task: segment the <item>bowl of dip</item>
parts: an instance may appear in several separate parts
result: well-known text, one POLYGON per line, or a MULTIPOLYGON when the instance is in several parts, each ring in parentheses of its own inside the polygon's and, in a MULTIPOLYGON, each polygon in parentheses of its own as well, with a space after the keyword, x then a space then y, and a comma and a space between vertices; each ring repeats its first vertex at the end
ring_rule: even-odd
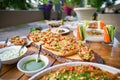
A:
POLYGON ((22 48, 21 52, 20 50, 20 55, 19 54, 19 49, 22 47, 20 46, 9 46, 11 47, 7 47, 0 49, 0 57, 2 64, 13 64, 18 62, 24 55, 27 51, 27 48, 26 47, 22 48))
POLYGON ((49 63, 49 61, 47 57, 43 55, 40 55, 40 58, 39 58, 37 63, 36 60, 37 54, 33 54, 35 55, 30 55, 23 58, 17 63, 17 66, 18 70, 19 70, 24 73, 28 76, 31 76, 40 71, 47 67, 47 66, 49 63))

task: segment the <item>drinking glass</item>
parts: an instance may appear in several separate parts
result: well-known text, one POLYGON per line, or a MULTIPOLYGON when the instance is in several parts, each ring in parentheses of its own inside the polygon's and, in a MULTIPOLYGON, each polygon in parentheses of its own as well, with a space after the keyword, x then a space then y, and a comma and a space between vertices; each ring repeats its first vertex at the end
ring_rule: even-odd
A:
POLYGON ((111 25, 108 25, 104 26, 103 30, 104 28, 104 43, 109 45, 113 45, 115 32, 115 27, 111 25))
POLYGON ((82 25, 78 25, 77 28, 77 39, 83 41, 81 42, 85 43, 86 35, 86 26, 82 25))

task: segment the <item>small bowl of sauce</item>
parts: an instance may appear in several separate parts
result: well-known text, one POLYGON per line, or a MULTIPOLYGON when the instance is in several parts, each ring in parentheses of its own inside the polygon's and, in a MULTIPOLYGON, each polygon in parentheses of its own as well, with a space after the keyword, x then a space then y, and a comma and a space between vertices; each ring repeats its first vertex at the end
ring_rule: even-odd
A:
POLYGON ((34 55, 27 56, 23 58, 17 63, 17 67, 20 71, 24 73, 28 76, 31 76, 36 73, 42 70, 47 67, 47 66, 49 63, 49 61, 47 57, 43 55, 40 55, 40 57, 37 63, 36 60, 37 55, 38 54, 34 55))
POLYGON ((7 47, 0 49, 0 57, 2 64, 12 64, 16 63, 26 54, 27 50, 27 49, 25 46, 20 52, 19 54, 19 48, 20 50, 21 46, 9 46, 11 47, 7 47))
POLYGON ((39 59, 37 63, 35 59, 30 59, 32 60, 29 60, 25 63, 23 64, 22 69, 26 71, 32 71, 37 70, 45 66, 45 62, 39 59))

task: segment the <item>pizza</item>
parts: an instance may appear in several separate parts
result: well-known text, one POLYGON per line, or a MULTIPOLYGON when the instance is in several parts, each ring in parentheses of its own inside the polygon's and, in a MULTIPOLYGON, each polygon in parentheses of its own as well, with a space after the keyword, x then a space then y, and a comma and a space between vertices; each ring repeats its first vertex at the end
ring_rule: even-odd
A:
POLYGON ((83 46, 85 47, 81 47, 78 52, 78 54, 82 61, 91 61, 95 59, 94 53, 93 55, 91 48, 90 50, 87 46, 83 46))
MULTIPOLYGON (((79 54, 78 52, 84 47, 84 46, 81 41, 77 41, 75 37, 73 36, 71 36, 67 37, 69 36, 65 36, 55 33, 54 34, 51 30, 48 30, 44 31, 35 31, 31 33, 30 32, 29 38, 36 43, 42 43, 44 49, 48 50, 54 53, 55 55, 64 57, 69 56, 76 54, 80 55, 79 54)), ((93 56, 88 59, 92 60, 94 58, 92 58, 93 56)), ((89 54, 91 55, 90 51, 89 54)), ((80 58, 82 58, 81 55, 80 58)), ((87 53, 89 52, 84 52, 87 53)))
POLYGON ((78 43, 75 38, 76 37, 71 37, 63 36, 59 34, 51 32, 51 30, 47 30, 45 31, 40 31, 42 32, 38 31, 37 31, 30 33, 30 38, 32 41, 42 43, 44 48, 46 48, 57 52, 57 54, 55 55, 62 56, 67 56, 72 55, 77 53, 78 49, 77 47, 79 46, 77 45, 78 43))
POLYGON ((11 37, 9 41, 15 45, 21 45, 26 42, 27 42, 27 38, 26 37, 14 36, 15 37, 11 37))
POLYGON ((109 72, 99 68, 100 67, 98 67, 91 65, 79 65, 77 66, 65 66, 59 67, 53 70, 48 73, 45 74, 40 78, 37 80, 118 80, 118 78, 120 75, 119 73, 115 74, 113 74, 109 72))

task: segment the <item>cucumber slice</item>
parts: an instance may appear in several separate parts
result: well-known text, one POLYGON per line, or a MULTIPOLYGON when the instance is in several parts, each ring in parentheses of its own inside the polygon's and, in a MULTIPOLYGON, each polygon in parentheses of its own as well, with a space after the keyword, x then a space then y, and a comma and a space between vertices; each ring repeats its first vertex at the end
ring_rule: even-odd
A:
POLYGON ((111 25, 109 25, 108 27, 107 25, 107 29, 110 39, 110 41, 113 42, 115 31, 115 27, 111 25))
POLYGON ((82 38, 83 41, 85 38, 85 29, 83 25, 80 26, 82 38))
POLYGON ((115 27, 111 25, 110 24, 111 29, 111 33, 110 38, 111 38, 111 42, 113 42, 114 38, 115 31, 115 27))
POLYGON ((83 33, 82 26, 80 26, 80 30, 82 39, 83 41, 83 33))

